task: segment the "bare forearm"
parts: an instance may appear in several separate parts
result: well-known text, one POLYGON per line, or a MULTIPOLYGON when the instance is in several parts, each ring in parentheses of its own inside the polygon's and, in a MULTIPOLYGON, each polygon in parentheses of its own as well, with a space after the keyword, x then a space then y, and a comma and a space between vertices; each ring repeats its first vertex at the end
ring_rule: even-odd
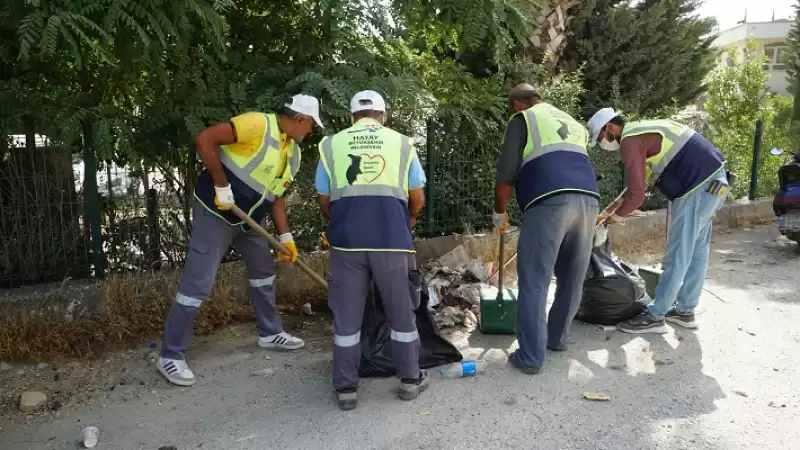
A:
POLYGON ((322 213, 330 220, 330 197, 326 195, 319 195, 318 200, 318 204, 322 213))
POLYGON ((205 167, 207 168, 216 187, 224 187, 228 185, 228 181, 223 168, 220 157, 219 146, 224 145, 232 144, 236 142, 235 132, 231 123, 223 122, 212 126, 201 131, 195 138, 196 150, 200 157, 205 167))
POLYGON ((288 233, 291 231, 289 227, 285 207, 285 199, 281 197, 274 201, 272 206, 271 215, 273 222, 279 234, 283 234, 288 233))
POLYGON ((495 206, 494 212, 499 213, 503 213, 507 211, 508 200, 509 201, 513 194, 513 187, 509 185, 500 182, 496 182, 495 191, 495 206))
POLYGON ((412 219, 416 217, 421 211, 424 207, 425 203, 424 193, 423 189, 417 189, 409 192, 409 200, 408 207, 409 215, 412 219))
POLYGON ((215 186, 223 187, 228 185, 228 181, 225 173, 223 169, 220 157, 219 152, 215 146, 210 146, 200 142, 197 142, 196 150, 200 157, 204 165, 208 170, 215 186))

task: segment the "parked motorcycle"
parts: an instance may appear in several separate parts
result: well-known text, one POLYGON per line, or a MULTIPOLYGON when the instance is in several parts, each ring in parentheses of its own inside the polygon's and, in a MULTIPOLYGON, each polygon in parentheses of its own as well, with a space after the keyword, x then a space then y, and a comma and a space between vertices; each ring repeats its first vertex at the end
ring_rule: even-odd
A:
MULTIPOLYGON (((778 192, 775 195, 773 201, 773 209, 774 213, 778 219, 778 228, 781 234, 794 241, 800 243, 800 150, 793 155, 793 160, 784 163, 778 170, 779 184, 778 192)), ((769 152, 776 157, 785 154, 783 150, 779 148, 774 148, 769 152)))

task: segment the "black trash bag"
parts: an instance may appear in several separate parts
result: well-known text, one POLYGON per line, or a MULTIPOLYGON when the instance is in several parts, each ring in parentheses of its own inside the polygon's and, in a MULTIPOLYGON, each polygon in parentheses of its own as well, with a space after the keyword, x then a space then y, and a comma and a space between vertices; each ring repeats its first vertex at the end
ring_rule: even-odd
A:
POLYGON ((629 319, 643 312, 651 298, 647 295, 645 281, 629 266, 614 255, 608 238, 603 243, 593 248, 589 266, 584 283, 582 300, 576 318, 585 322, 602 325, 615 325, 619 322, 629 319))
MULTIPOLYGON (((396 375, 396 369, 392 360, 392 346, 390 336, 390 330, 377 287, 371 282, 370 292, 366 305, 363 318, 361 334, 361 359, 359 371, 359 377, 365 378, 374 377, 390 377, 396 375)), ((462 354, 447 340, 441 336, 427 307, 428 303, 427 289, 422 289, 420 293, 421 298, 419 307, 415 310, 416 322, 420 340, 419 364, 421 369, 426 369, 450 363, 460 362, 463 358, 462 354)))

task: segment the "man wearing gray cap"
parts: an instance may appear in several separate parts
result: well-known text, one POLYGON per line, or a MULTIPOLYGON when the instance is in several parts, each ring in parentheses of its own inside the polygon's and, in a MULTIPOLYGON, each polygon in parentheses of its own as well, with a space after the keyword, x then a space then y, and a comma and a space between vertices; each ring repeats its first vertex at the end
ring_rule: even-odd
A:
POLYGON ((729 184, 723 155, 712 143, 691 128, 669 119, 639 121, 627 123, 620 113, 611 108, 602 108, 589 120, 591 142, 608 151, 619 151, 625 168, 627 189, 623 202, 608 221, 614 222, 630 214, 644 202, 648 184, 656 187, 671 203, 671 214, 662 274, 655 290, 656 297, 642 314, 617 325, 619 330, 630 333, 667 333, 666 321, 690 329, 696 328, 694 310, 699 302, 708 265, 712 224, 714 216, 724 203, 729 184))
POLYGON ((284 331, 275 304, 275 287, 276 269, 268 243, 229 210, 236 205, 257 222, 262 222, 269 214, 280 236, 279 240, 291 253, 279 255, 284 262, 291 263, 296 260, 297 252, 287 220, 283 196, 299 169, 301 157, 298 144, 318 126, 322 127, 319 111, 319 101, 314 97, 298 93, 275 113, 248 112, 200 131, 195 140, 198 153, 205 167, 195 186, 193 206, 193 228, 178 291, 167 319, 158 365, 159 372, 171 383, 183 386, 194 386, 196 379, 185 360, 185 353, 190 341, 198 308, 211 291, 222 259, 232 244, 243 257, 246 265, 252 303, 256 313, 259 347, 293 350, 304 347, 304 341, 284 331))
POLYGON ((509 361, 524 373, 533 374, 540 372, 548 350, 565 351, 570 325, 580 305, 583 284, 590 258, 598 207, 599 193, 594 172, 587 154, 588 134, 586 128, 566 113, 541 100, 539 93, 530 84, 521 84, 512 89, 509 96, 509 107, 514 113, 509 123, 497 168, 494 224, 500 234, 508 229, 507 204, 514 191, 523 216, 523 220, 518 245, 518 261, 519 289, 517 334, 519 349, 509 356, 509 361), (548 316, 546 312, 548 290, 553 273, 557 280, 555 299, 548 316))
POLYGON ((398 395, 401 399, 412 400, 428 387, 427 373, 419 368, 419 339, 414 311, 419 306, 421 281, 417 270, 411 232, 416 216, 423 207, 425 176, 410 138, 384 126, 386 119, 386 105, 384 99, 375 91, 363 91, 356 94, 351 101, 352 127, 327 137, 319 144, 320 158, 315 184, 318 192, 321 210, 330 220, 326 235, 331 249, 330 258, 329 304, 334 316, 333 359, 333 384, 337 393, 339 407, 344 410, 356 408, 359 376, 361 324, 372 278, 380 292, 390 328, 391 352, 400 383, 398 395))

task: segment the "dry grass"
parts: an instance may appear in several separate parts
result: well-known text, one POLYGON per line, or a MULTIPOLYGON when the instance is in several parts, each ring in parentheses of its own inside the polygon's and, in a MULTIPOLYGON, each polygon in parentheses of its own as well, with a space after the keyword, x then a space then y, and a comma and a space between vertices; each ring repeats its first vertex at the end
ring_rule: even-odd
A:
MULTIPOLYGON (((179 281, 179 273, 166 275, 138 276, 111 278, 97 284, 97 309, 74 320, 66 320, 64 310, 55 310, 46 306, 65 294, 53 293, 36 300, 37 305, 27 308, 14 307, 9 300, 4 301, 0 313, 2 324, 0 328, 0 360, 36 362, 45 360, 49 361, 73 357, 81 358, 94 357, 106 351, 122 348, 160 336, 179 281)), ((225 264, 221 270, 211 296, 200 308, 195 327, 196 334, 207 334, 220 327, 235 323, 254 320, 254 314, 247 298, 241 269, 234 264, 225 264)))
MULTIPOLYGON (((179 273, 144 276, 140 275, 111 278, 97 284, 94 290, 97 308, 88 314, 77 314, 74 320, 67 319, 63 306, 57 310, 51 307, 55 304, 68 304, 74 293, 60 290, 38 296, 34 303, 27 301, 25 308, 14 306, 10 300, 0 299, 0 360, 29 362, 50 361, 68 358, 92 358, 109 351, 160 338, 166 317, 177 289, 179 273)), ((248 300, 242 264, 223 264, 210 298, 203 303, 196 320, 195 335, 205 335, 227 325, 254 320, 254 314, 248 300)), ((326 309, 326 292, 295 267, 279 265, 278 298, 279 309, 285 312, 294 311, 304 303, 310 301, 316 311, 326 309)), ((625 261, 655 260, 662 257, 664 249, 664 232, 642 237, 635 241, 613 242, 614 250, 625 261)), ((497 268, 498 248, 496 240, 471 247, 471 253, 485 262, 494 261, 497 268)), ((325 259, 318 255, 307 259, 310 266, 324 277, 328 277, 328 269, 325 259)), ((774 222, 773 218, 737 222, 736 227, 745 227, 774 222)), ((511 263, 506 272, 511 283, 516 277, 516 263, 511 263)), ((505 259, 512 256, 516 246, 513 239, 506 247, 505 259)), ((722 234, 730 230, 720 227, 716 231, 722 234)))
POLYGON ((665 250, 665 232, 660 232, 644 236, 640 239, 624 241, 611 241, 612 249, 616 255, 625 261, 632 262, 638 260, 644 260, 649 263, 654 262, 654 258, 661 258, 665 250))
MULTIPOLYGON (((660 260, 663 256, 665 249, 665 232, 664 231, 644 236, 640 239, 625 241, 612 241, 613 251, 622 259, 628 261, 641 261, 649 263, 653 263, 660 260)), ((716 226, 713 230, 714 235, 727 234, 737 229, 742 229, 746 230, 756 226, 774 223, 775 219, 771 217, 758 217, 745 219, 741 218, 736 221, 733 226, 716 226)))

